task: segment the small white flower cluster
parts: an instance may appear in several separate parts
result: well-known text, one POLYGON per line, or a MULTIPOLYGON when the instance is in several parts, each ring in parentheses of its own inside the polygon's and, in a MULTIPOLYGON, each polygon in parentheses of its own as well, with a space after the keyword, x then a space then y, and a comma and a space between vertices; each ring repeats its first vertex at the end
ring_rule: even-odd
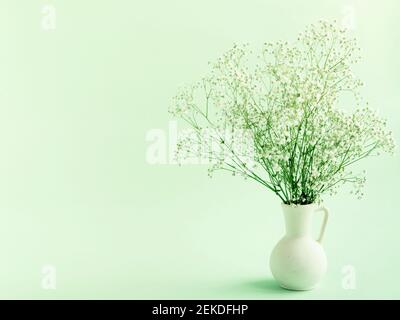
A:
POLYGON ((215 131, 212 144, 219 144, 219 151, 214 153, 213 148, 206 149, 206 156, 214 160, 209 171, 226 170, 256 180, 277 194, 284 203, 305 204, 320 201, 323 193, 335 193, 338 187, 344 183, 353 183, 357 197, 362 197, 362 188, 365 182, 365 174, 355 174, 348 170, 348 166, 366 157, 384 152, 392 153, 395 145, 391 132, 387 130, 386 122, 362 102, 358 89, 363 83, 351 73, 351 66, 360 59, 355 39, 348 38, 345 30, 338 28, 335 23, 321 21, 316 25, 312 25, 300 34, 294 46, 284 42, 266 43, 255 64, 251 64, 249 47, 236 45, 213 64, 211 74, 193 86, 183 89, 176 97, 171 112, 186 121, 196 133, 189 139, 183 138, 177 150, 184 158, 194 152, 199 155, 199 146, 210 145, 210 138, 206 139, 202 133, 205 128, 211 128, 215 131), (229 144, 220 133, 244 129, 251 137, 247 148, 237 151, 234 147, 238 139, 230 139, 229 144), (351 92, 355 99, 355 112, 345 112, 338 108, 340 95, 344 92, 351 92), (251 166, 243 160, 250 148, 254 149, 254 162, 251 166))

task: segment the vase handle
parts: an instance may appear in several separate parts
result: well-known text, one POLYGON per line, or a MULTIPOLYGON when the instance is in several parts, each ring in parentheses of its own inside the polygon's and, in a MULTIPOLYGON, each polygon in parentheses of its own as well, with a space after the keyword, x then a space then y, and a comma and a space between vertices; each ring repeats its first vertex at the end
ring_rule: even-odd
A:
POLYGON ((315 212, 322 211, 324 214, 323 222, 322 223, 321 230, 319 236, 317 240, 317 242, 321 243, 325 232, 326 225, 328 220, 329 212, 327 208, 323 206, 321 206, 315 210, 315 212))

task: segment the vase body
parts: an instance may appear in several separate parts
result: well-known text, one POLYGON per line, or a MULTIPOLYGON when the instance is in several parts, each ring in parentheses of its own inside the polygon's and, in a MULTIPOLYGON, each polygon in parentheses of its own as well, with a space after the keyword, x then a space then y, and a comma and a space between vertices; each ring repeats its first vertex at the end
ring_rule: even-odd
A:
POLYGON ((271 271, 274 277, 281 287, 292 290, 309 290, 314 288, 320 281, 326 272, 327 268, 327 259, 321 243, 328 217, 328 210, 324 207, 320 207, 314 204, 304 205, 288 205, 282 204, 285 222, 286 232, 285 236, 279 241, 271 253, 270 262, 271 271), (314 213, 322 210, 324 214, 324 218, 320 234, 318 239, 314 239, 311 232, 312 228, 312 221, 314 213))

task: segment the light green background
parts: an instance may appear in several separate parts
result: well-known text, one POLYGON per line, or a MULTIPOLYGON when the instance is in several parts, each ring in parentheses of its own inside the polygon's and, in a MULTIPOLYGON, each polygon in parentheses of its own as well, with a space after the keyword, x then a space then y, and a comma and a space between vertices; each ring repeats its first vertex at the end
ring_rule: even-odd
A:
POLYGON ((400 298, 399 215, 399 154, 370 159, 364 162, 368 175, 365 199, 359 201, 344 192, 325 201, 331 210, 325 241, 330 268, 320 288, 310 292, 291 292, 279 289, 272 280, 268 266, 268 255, 283 233, 283 219, 278 198, 257 184, 221 174, 210 180, 204 166, 149 165, 146 161, 146 134, 153 128, 167 129, 170 118, 167 112, 171 99, 180 85, 197 79, 207 71, 207 62, 216 58, 235 42, 247 42, 256 47, 266 41, 282 39, 291 40, 307 25, 321 18, 342 20, 349 5, 354 9, 356 26, 354 31, 363 50, 363 60, 355 71, 366 83, 364 97, 385 116, 400 142, 399 96, 400 70, 399 54, 400 2, 396 0, 364 1, 272 1, 268 0, 216 1, 161 0, 157 1, 119 0, 108 1, 0 0, 0 111, 0 298, 107 298, 138 299, 249 298, 253 299, 400 298), (57 22, 55 30, 46 31, 41 28, 41 9, 46 4, 55 5, 57 22), (48 291, 41 287, 42 266, 52 264, 57 271, 57 289, 48 291), (352 265, 356 273, 356 290, 344 290, 342 267, 352 265))

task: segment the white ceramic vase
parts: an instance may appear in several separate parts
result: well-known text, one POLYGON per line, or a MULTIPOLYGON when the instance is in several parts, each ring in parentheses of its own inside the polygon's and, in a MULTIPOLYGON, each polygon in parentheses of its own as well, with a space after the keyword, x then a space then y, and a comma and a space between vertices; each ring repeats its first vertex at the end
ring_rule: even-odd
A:
POLYGON ((273 250, 270 259, 270 267, 274 277, 281 287, 292 290, 309 290, 314 288, 320 281, 326 272, 327 266, 327 261, 325 253, 321 243, 324 233, 328 217, 328 211, 325 207, 314 204, 304 205, 288 205, 282 204, 283 211, 285 220, 286 232, 285 236, 279 241, 273 250), (311 234, 312 220, 314 212, 324 212, 324 217, 320 233, 318 239, 314 239, 311 234))

